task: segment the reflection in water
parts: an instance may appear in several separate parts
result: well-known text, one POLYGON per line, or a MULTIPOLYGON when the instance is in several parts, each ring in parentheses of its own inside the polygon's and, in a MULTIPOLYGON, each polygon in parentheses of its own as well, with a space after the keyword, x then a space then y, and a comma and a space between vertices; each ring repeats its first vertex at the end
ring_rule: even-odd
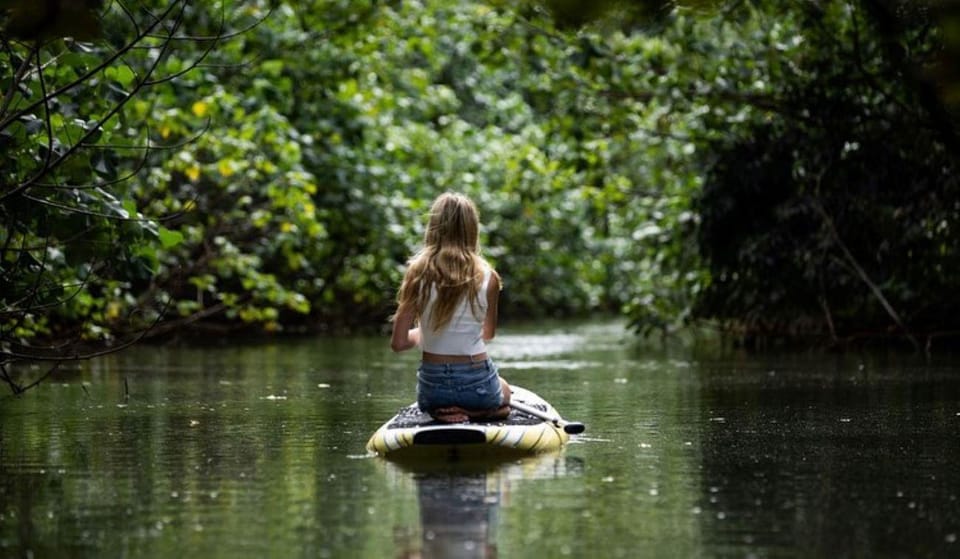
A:
POLYGON ((421 557, 428 559, 456 557, 471 558, 487 558, 496 557, 496 540, 495 536, 498 510, 500 505, 500 490, 495 483, 491 485, 487 474, 430 473, 416 476, 422 531, 421 557))
POLYGON ((536 479, 549 479, 583 473, 582 459, 564 457, 562 453, 534 457, 506 464, 472 463, 455 462, 437 465, 402 465, 388 462, 390 469, 397 468, 398 480, 412 479, 416 484, 419 509, 420 529, 411 531, 420 534, 419 542, 398 542, 398 548, 405 550, 397 556, 405 558, 444 559, 452 558, 485 559, 498 557, 497 534, 501 506, 507 498, 514 483, 536 479))

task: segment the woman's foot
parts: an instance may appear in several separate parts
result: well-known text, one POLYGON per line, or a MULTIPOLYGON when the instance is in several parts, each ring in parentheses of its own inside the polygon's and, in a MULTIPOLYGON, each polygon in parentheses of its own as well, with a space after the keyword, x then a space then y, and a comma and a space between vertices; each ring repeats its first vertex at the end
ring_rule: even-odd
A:
POLYGON ((480 419, 503 419, 509 416, 510 412, 510 405, 504 405, 498 408, 487 410, 468 412, 471 418, 480 419))
POLYGON ((498 408, 487 410, 469 410, 455 406, 434 409, 430 414, 435 420, 446 423, 459 423, 466 422, 472 419, 504 419, 509 415, 510 411, 509 405, 504 405, 498 408))
POLYGON ((435 420, 445 423, 460 423, 469 421, 470 416, 465 409, 453 405, 452 407, 438 408, 432 411, 430 414, 435 420))

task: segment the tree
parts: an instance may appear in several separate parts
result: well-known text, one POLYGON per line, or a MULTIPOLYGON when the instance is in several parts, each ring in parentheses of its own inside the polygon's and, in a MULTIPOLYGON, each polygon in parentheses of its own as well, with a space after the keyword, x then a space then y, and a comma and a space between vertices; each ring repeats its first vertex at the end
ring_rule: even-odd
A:
MULTIPOLYGON (((59 0, 51 2, 5 1, 0 24, 0 71, 3 87, 0 109, 0 143, 3 147, 0 171, 0 375, 16 394, 37 384, 65 360, 82 359, 124 347, 139 339, 162 317, 166 306, 147 289, 159 264, 158 249, 176 246, 182 235, 162 225, 175 215, 144 215, 130 194, 157 154, 176 148, 135 104, 154 90, 167 86, 200 66, 216 46, 239 31, 228 27, 223 14, 209 15, 186 0, 139 3, 59 0), (46 373, 23 382, 11 376, 7 365, 22 360, 53 363, 46 373), (206 22, 208 32, 195 32, 199 22, 206 22)), ((254 24, 255 17, 230 24, 254 24)))
POLYGON ((960 162, 954 114, 949 101, 953 78, 942 73, 950 13, 891 2, 870 1, 854 2, 837 1, 795 7, 789 20, 804 40, 793 56, 769 73, 771 109, 734 133, 706 144, 713 158, 698 205, 703 219, 699 242, 713 279, 696 306, 698 316, 720 319, 749 343, 764 339, 810 339, 839 344, 866 338, 904 339, 916 347, 954 331, 959 303, 952 286, 957 276, 957 206, 960 200, 955 177, 960 162))

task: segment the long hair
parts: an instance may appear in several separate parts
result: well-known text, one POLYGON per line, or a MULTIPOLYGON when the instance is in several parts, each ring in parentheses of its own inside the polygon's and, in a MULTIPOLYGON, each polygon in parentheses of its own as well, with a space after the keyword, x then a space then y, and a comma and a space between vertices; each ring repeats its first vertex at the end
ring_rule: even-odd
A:
POLYGON ((479 216, 475 205, 467 196, 455 193, 443 193, 432 204, 428 225, 424 237, 424 246, 410 260, 401 286, 398 293, 398 309, 412 308, 418 322, 430 298, 431 285, 437 290, 437 298, 432 311, 434 330, 438 331, 451 322, 453 313, 460 301, 467 297, 474 315, 479 315, 479 294, 482 284, 486 261, 480 256, 479 237, 479 216))

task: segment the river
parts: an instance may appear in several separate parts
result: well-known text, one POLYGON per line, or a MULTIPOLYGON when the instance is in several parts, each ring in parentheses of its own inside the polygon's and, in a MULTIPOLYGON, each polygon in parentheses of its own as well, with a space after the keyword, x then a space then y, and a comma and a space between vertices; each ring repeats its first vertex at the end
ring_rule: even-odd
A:
POLYGON ((361 558, 452 557, 944 557, 960 555, 960 363, 956 358, 928 359, 896 354, 762 354, 639 343, 616 322, 571 322, 536 326, 504 326, 490 350, 507 380, 540 393, 566 417, 588 425, 563 451, 506 463, 407 468, 365 453, 365 440, 382 423, 414 398, 415 354, 393 356, 384 337, 322 338, 196 348, 144 346, 61 370, 57 377, 20 397, 0 399, 0 557, 357 557, 361 558))

